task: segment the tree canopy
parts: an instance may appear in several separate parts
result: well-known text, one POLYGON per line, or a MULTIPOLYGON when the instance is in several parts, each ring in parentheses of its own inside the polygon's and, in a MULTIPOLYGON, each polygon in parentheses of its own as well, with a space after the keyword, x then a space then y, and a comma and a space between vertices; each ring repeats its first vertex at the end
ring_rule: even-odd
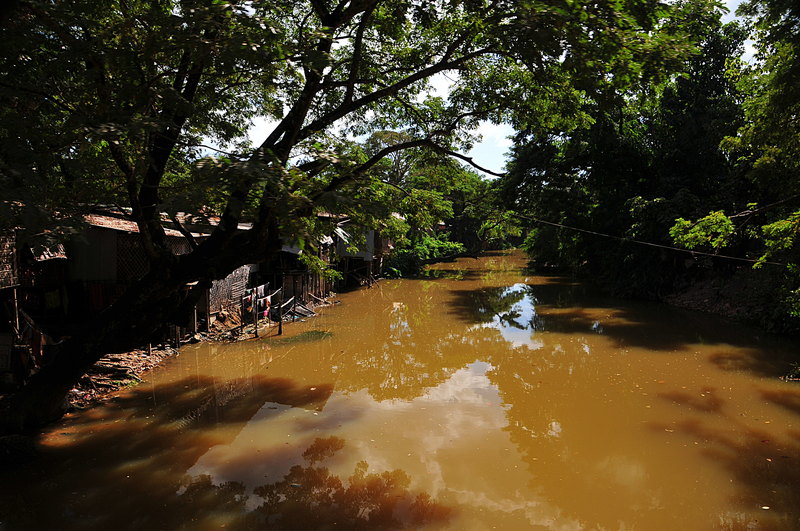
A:
POLYGON ((589 118, 580 128, 543 134, 538 131, 520 130, 507 177, 500 180, 504 198, 529 220, 526 247, 540 263, 584 269, 619 294, 660 298, 712 278, 717 285, 729 283, 736 300, 729 301, 751 319, 775 330, 800 330, 800 279, 797 268, 800 219, 798 181, 797 56, 798 12, 793 2, 763 2, 755 0, 741 6, 743 20, 723 25, 713 14, 697 23, 696 34, 700 37, 697 53, 689 55, 673 77, 642 87, 629 87, 615 99, 586 101, 581 109, 589 118), (752 39, 757 53, 748 61, 741 58, 747 38, 752 39))
MULTIPOLYGON (((221 278, 240 265, 277 252, 282 241, 308 238, 316 224, 308 222, 316 211, 368 213, 376 180, 403 180, 401 151, 412 150, 469 161, 462 153, 474 141, 470 133, 480 120, 511 123, 521 131, 556 134, 597 120, 587 108, 605 109, 625 99, 620 88, 664 81, 694 52, 697 35, 718 5, 710 0, 669 2, 606 0, 589 3, 572 0, 306 0, 302 1, 78 0, 71 2, 20 0, 3 11, 0 57, 0 206, 5 224, 33 235, 56 237, 80 224, 80 214, 93 204, 116 204, 127 209, 137 224, 150 271, 105 313, 62 345, 63 352, 14 399, 31 407, 4 406, 4 412, 22 412, 18 423, 37 422, 25 415, 35 410, 52 412, 52 388, 63 390, 103 353, 132 347, 164 320, 178 321, 213 279, 221 278), (161 213, 220 216, 209 238, 191 242, 193 251, 177 257, 167 245, 161 213), (245 133, 255 117, 271 118, 277 125, 260 145, 251 145, 245 133), (454 81, 447 99, 430 95, 430 79, 441 73, 454 81), (353 140, 371 135, 375 141, 362 149, 353 140), (240 221, 251 221, 251 229, 239 230, 240 221)), ((410 195, 431 194, 411 181, 410 195)))
POLYGON ((688 52, 690 30, 678 22, 706 5, 696 2, 667 7, 647 2, 463 2, 310 1, 306 2, 87 2, 20 2, 3 29, 6 44, 0 59, 2 112, 4 208, 26 215, 26 227, 50 223, 89 203, 116 203, 130 207, 141 229, 150 260, 164 260, 163 231, 156 215, 164 209, 201 213, 211 205, 225 216, 216 243, 244 216, 257 220, 251 239, 267 241, 268 226, 318 206, 329 207, 343 199, 335 192, 342 184, 358 179, 380 160, 403 149, 423 147, 452 155, 470 144, 469 132, 480 119, 502 120, 537 128, 575 121, 579 101, 609 91, 607 87, 662 75, 688 52), (359 158, 341 140, 382 130, 402 131, 403 138, 359 158), (277 121, 277 126, 260 146, 249 145, 245 132, 256 115, 277 121), (456 79, 448 100, 427 95, 429 78, 442 72, 456 79), (223 151, 201 159, 207 141, 223 146, 223 151))

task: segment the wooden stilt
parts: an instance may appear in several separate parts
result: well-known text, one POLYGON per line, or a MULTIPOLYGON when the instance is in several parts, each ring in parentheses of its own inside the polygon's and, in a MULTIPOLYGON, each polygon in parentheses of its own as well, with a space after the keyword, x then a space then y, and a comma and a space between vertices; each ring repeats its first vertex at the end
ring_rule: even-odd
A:
POLYGON ((211 296, 211 291, 209 288, 206 292, 206 332, 210 332, 211 320, 211 312, 210 310, 211 306, 210 301, 211 303, 210 294, 211 296))
POLYGON ((252 306, 253 310, 254 334, 255 337, 258 337, 258 300, 257 287, 255 287, 253 295, 253 302, 252 306))

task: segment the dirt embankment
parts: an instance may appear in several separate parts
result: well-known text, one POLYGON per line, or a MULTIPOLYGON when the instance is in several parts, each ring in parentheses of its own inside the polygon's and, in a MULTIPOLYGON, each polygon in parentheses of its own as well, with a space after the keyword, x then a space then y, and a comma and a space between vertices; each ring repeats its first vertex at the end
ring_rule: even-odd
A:
POLYGON ((664 302, 677 307, 710 313, 734 320, 753 322, 759 313, 759 309, 742 290, 721 282, 711 281, 702 281, 675 293, 670 294, 663 298, 664 302))
POLYGON ((81 379, 78 384, 69 392, 68 400, 72 409, 85 409, 100 400, 113 391, 132 385, 141 381, 140 375, 158 365, 165 359, 177 355, 177 350, 170 347, 161 347, 149 350, 134 350, 126 353, 106 355, 93 366, 81 379))
MULTIPOLYGON (((178 350, 175 345, 159 345, 149 349, 139 349, 124 353, 106 355, 98 361, 69 393, 68 398, 71 409, 85 409, 105 399, 112 393, 122 388, 140 383, 142 375, 160 364, 166 359, 178 355, 178 350)), ((236 341, 254 337, 254 324, 243 324, 237 312, 223 310, 217 314, 209 330, 183 338, 180 344, 195 343, 206 341, 236 341)), ((328 299, 321 300, 317 306, 332 304, 328 299)), ((259 330, 268 323, 262 320, 259 324, 259 330)), ((306 312, 303 316, 308 317, 310 313, 306 312)))
MULTIPOLYGON (((102 400, 115 391, 139 383, 143 374, 157 366, 167 359, 178 355, 177 345, 158 345, 148 349, 138 349, 123 353, 105 355, 84 375, 76 386, 69 392, 68 399, 71 409, 85 409, 102 400)), ((252 325, 243 328, 236 312, 221 311, 207 332, 202 332, 183 338, 181 344, 194 343, 205 341, 232 341, 247 334, 248 330, 252 331, 252 325)))
POLYGON ((735 273, 726 275, 709 275, 705 278, 701 278, 663 298, 664 302, 679 307, 711 313, 759 327, 773 333, 793 335, 800 333, 800 319, 792 316, 786 302, 786 293, 781 290, 782 280, 778 271, 772 270, 743 268, 735 273))

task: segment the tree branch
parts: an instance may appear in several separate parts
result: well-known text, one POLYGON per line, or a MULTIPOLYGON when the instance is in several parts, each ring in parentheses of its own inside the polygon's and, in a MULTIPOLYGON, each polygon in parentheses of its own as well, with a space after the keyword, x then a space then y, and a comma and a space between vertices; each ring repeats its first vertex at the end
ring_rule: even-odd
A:
POLYGON ((311 177, 318 175, 323 169, 328 167, 332 164, 330 160, 322 158, 318 158, 301 164, 296 167, 311 177))
POLYGON ((362 175, 386 156, 392 153, 413 147, 430 146, 434 145, 430 139, 426 138, 396 144, 386 147, 378 152, 365 162, 334 178, 331 181, 326 187, 314 194, 310 194, 310 200, 315 201, 324 194, 334 191, 344 184, 362 175))
POLYGON ((800 194, 795 194, 790 196, 776 202, 757 208, 754 210, 746 210, 729 216, 729 218, 736 218, 746 216, 751 216, 753 215, 780 205, 800 197, 800 194))
MULTIPOLYGON (((175 107, 171 106, 162 110, 161 117, 167 124, 163 132, 156 134, 147 154, 148 162, 138 196, 139 212, 137 222, 141 231, 149 235, 153 246, 157 246, 161 252, 154 251, 151 259, 158 259, 167 252, 165 231, 157 212, 159 201, 159 189, 169 159, 177 144, 184 125, 189 117, 188 113, 175 107)), ((178 70, 173 87, 187 103, 192 103, 196 94, 205 69, 205 58, 190 66, 186 72, 182 72, 183 66, 178 70)), ((214 40, 216 31, 207 30, 204 35, 207 40, 214 40)), ((188 52, 184 52, 180 63, 189 63, 188 52)))
POLYGON ((402 187, 389 181, 385 180, 380 180, 380 182, 395 188, 404 193, 407 197, 408 197, 412 196, 410 195, 412 194, 402 187))
POLYGON ((37 95, 52 103, 63 110, 71 113, 75 113, 75 109, 61 102, 54 96, 40 90, 24 87, 19 87, 0 81, 0 87, 18 91, 25 93, 37 95))
POLYGON ((361 64, 364 34, 371 15, 378 3, 374 1, 371 6, 364 12, 358 26, 354 43, 353 56, 350 67, 344 100, 346 102, 351 102, 353 97, 358 72, 361 64))
POLYGON ((392 95, 420 80, 428 78, 439 72, 456 68, 470 60, 493 52, 493 48, 483 48, 469 53, 450 61, 442 61, 416 72, 393 84, 366 95, 351 102, 343 102, 340 106, 309 124, 301 129, 297 135, 298 141, 307 138, 316 132, 327 128, 336 121, 365 106, 392 95))
POLYGON ((312 7, 322 23, 325 24, 330 15, 325 4, 325 0, 310 0, 312 7))
MULTIPOLYGON (((254 157, 271 147, 281 144, 281 148, 277 149, 277 154, 282 164, 286 165, 291 149, 298 140, 304 138, 299 135, 314 99, 320 91, 323 78, 322 73, 319 69, 306 69, 307 73, 304 85, 293 106, 271 133, 255 152, 254 157)), ((347 8, 343 10, 344 1, 337 6, 333 13, 328 14, 323 22, 325 36, 319 39, 315 49, 316 53, 330 54, 333 43, 335 30, 342 25, 356 16, 360 11, 364 11, 368 6, 361 7, 360 2, 354 2, 347 8)), ((322 3, 316 2, 314 8, 327 12, 322 3)))
POLYGON ((173 213, 170 218, 173 223, 178 231, 182 234, 189 244, 192 250, 197 249, 198 245, 196 240, 190 231, 185 228, 179 220, 176 213, 173 213))
POLYGON ((475 168, 490 175, 498 177, 503 177, 507 175, 504 173, 498 173, 481 166, 474 162, 473 158, 459 153, 454 151, 450 150, 437 146, 435 149, 440 152, 459 159, 464 161, 475 168))

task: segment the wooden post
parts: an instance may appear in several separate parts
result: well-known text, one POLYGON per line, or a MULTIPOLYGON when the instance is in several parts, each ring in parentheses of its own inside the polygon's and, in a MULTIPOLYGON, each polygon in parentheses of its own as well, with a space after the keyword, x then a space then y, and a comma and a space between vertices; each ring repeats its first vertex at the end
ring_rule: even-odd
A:
POLYGON ((283 329, 283 325, 282 327, 283 322, 282 315, 283 311, 282 306, 284 297, 284 293, 285 277, 283 273, 281 276, 281 303, 278 307, 278 312, 277 310, 278 318, 278 335, 282 335, 283 329))
POLYGON ((252 301, 254 328, 254 336, 258 338, 258 285, 253 290, 252 301))
POLYGON ((244 293, 240 296, 240 322, 241 320, 240 327, 240 332, 243 332, 244 328, 244 320, 245 314, 243 302, 244 297, 244 293))
POLYGON ((198 321, 197 317, 198 313, 197 311, 197 307, 196 304, 193 308, 193 310, 191 322, 191 330, 193 335, 197 333, 197 321, 198 321))
POLYGON ((291 309, 293 312, 292 321, 294 322, 296 317, 296 313, 294 313, 294 310, 297 298, 297 279, 296 275, 292 274, 293 291, 292 296, 293 296, 291 309))
POLYGON ((211 289, 207 289, 206 292, 206 333, 211 331, 210 327, 211 323, 211 313, 210 309, 211 305, 210 303, 211 289))
MULTIPOLYGON (((14 317, 15 334, 18 335, 20 334, 20 319, 19 310, 18 297, 17 286, 12 289, 13 319, 14 317)), ((16 337, 15 336, 14 341, 16 341, 20 338, 16 337)))

